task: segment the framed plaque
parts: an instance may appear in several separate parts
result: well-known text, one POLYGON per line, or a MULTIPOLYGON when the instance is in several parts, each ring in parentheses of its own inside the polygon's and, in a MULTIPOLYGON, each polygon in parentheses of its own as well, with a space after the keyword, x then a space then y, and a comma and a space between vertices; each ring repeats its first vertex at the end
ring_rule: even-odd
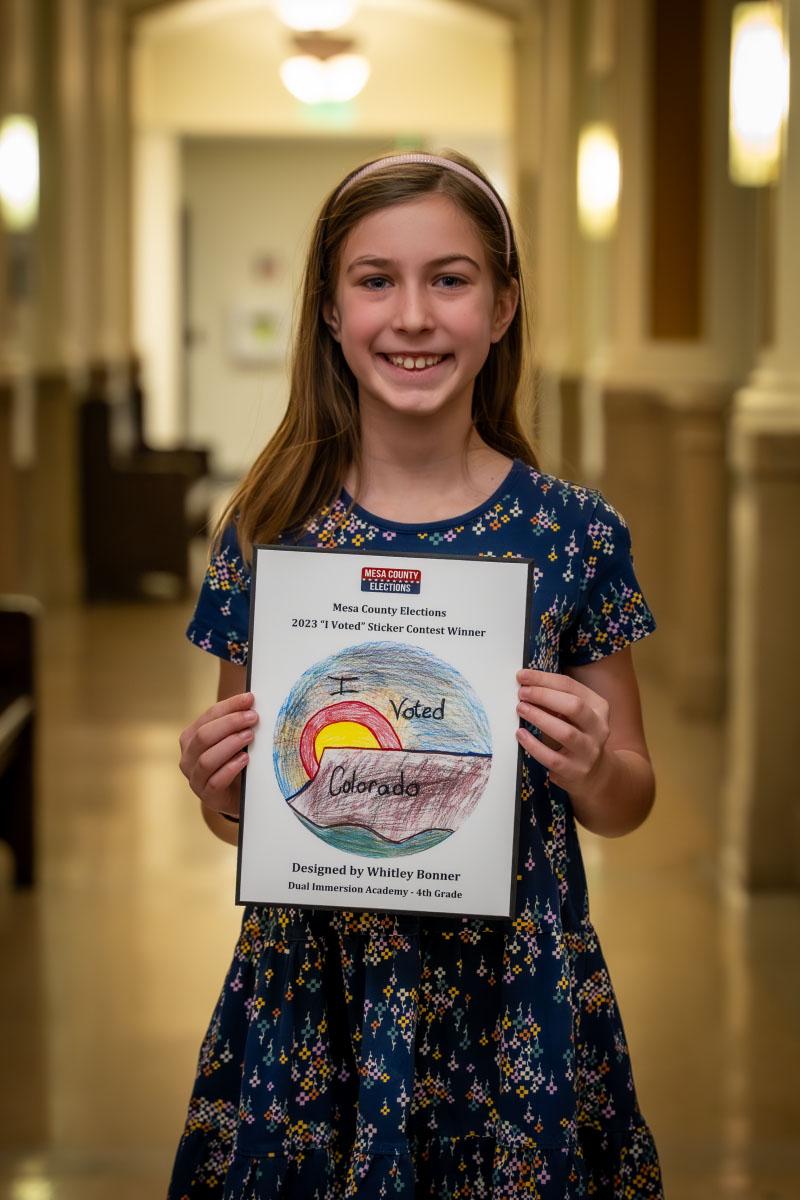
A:
POLYGON ((531 562, 524 561, 256 546, 253 559, 248 683, 260 719, 243 783, 236 902, 508 918, 514 902, 521 751, 514 735, 518 725, 516 672, 524 663, 531 597, 531 562))

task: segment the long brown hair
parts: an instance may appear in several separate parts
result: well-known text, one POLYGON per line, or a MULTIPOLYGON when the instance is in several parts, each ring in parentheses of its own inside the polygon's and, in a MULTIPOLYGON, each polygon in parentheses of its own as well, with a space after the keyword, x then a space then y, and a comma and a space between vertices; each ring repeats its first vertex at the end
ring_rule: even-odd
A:
MULTIPOLYGON (((517 284, 521 295, 514 318, 501 340, 493 345, 474 383, 472 413, 474 426, 484 442, 501 453, 536 465, 535 454, 517 419, 517 398, 523 367, 526 320, 518 254, 514 236, 507 262, 505 234, 496 206, 477 186, 451 170, 428 162, 388 166, 346 186, 340 183, 323 204, 312 235, 303 278, 292 362, 289 404, 280 425, 233 494, 218 522, 215 538, 235 515, 239 545, 246 560, 250 560, 253 543, 274 543, 283 532, 296 530, 337 497, 350 467, 359 467, 361 450, 357 382, 323 317, 323 303, 333 298, 341 249, 348 235, 363 218, 381 209, 437 192, 450 198, 473 222, 483 242, 497 292, 517 284)), ((443 156, 485 179, 479 167, 458 152, 444 150, 443 156)))

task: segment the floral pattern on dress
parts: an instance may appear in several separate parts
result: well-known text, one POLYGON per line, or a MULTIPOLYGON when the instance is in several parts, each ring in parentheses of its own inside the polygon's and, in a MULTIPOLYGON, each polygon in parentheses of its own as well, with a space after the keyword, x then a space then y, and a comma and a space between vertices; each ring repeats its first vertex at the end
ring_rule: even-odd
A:
POLYGON ((237 625, 236 617, 231 618, 234 606, 241 608, 242 603, 249 608, 250 571, 245 564, 238 546, 227 541, 210 559, 203 586, 208 595, 214 597, 214 604, 210 620, 205 628, 195 620, 188 632, 189 639, 200 648, 239 665, 244 665, 247 660, 247 634, 249 625, 237 625))
MULTIPOLYGON (((436 1199, 659 1200, 663 1197, 656 1148, 637 1103, 627 1044, 610 978, 590 916, 584 871, 569 798, 532 758, 523 761, 516 908, 513 920, 442 919, 383 913, 247 906, 230 969, 200 1052, 197 1076, 170 1186, 169 1200, 272 1200, 275 1196, 329 1200, 436 1199)), ((655 626, 632 569, 629 537, 623 521, 601 496, 517 463, 489 503, 455 521, 420 526, 392 525, 365 512, 343 495, 305 525, 298 542, 326 549, 372 549, 534 559, 534 594, 527 660, 545 671, 594 661, 643 637, 655 626)), ((231 529, 211 563, 189 631, 192 640, 224 658, 245 661, 249 580, 231 529)))

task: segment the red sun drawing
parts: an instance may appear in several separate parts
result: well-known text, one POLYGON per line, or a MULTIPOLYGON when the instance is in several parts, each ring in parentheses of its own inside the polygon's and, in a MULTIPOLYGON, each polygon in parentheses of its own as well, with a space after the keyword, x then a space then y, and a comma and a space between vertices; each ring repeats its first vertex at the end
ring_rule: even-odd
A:
POLYGON ((360 701, 344 701, 320 709, 309 718, 302 731, 299 748, 301 762, 309 778, 313 778, 317 773, 323 750, 328 747, 362 748, 392 750, 403 749, 396 731, 383 714, 370 705, 360 701))

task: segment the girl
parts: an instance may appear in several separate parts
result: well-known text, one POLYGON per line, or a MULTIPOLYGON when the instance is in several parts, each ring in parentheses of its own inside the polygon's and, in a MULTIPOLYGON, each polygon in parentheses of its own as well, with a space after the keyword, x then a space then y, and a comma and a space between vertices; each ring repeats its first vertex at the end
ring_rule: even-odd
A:
POLYGON ((212 832, 235 844, 240 778, 258 723, 256 699, 244 691, 248 620, 248 564, 253 544, 288 539, 303 545, 532 558, 535 563, 535 618, 529 633, 529 667, 517 675, 524 759, 516 916, 513 921, 424 919, 380 913, 248 907, 226 982, 201 1050, 198 1075, 172 1178, 170 1200, 203 1196, 237 1200, 448 1197, 637 1199, 663 1196, 655 1145, 637 1106, 625 1036, 591 919, 574 817, 592 831, 617 837, 639 826, 652 807, 653 784, 629 646, 654 628, 634 575, 626 526, 599 494, 542 474, 515 414, 524 325, 518 254, 506 207, 477 167, 459 154, 386 156, 350 174, 325 202, 315 227, 305 272, 288 410, 281 426, 230 501, 188 636, 221 659, 218 701, 183 731, 181 765, 212 832))

